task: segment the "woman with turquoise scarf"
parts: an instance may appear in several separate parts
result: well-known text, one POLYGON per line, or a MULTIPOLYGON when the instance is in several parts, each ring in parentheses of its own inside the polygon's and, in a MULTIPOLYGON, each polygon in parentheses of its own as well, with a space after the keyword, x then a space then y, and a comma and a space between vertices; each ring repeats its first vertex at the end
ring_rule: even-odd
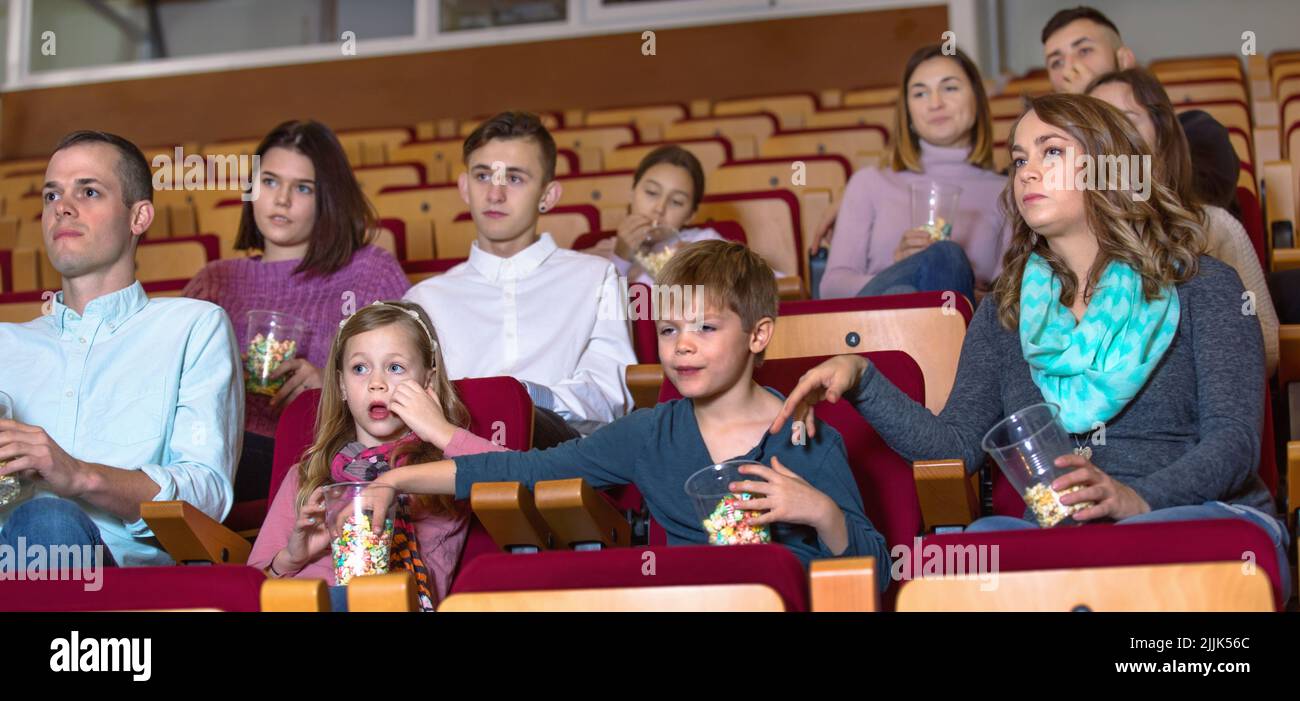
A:
MULTIPOLYGON (((1002 200, 1014 232, 993 292, 979 307, 964 339, 953 392, 938 416, 905 396, 859 355, 838 356, 809 371, 790 394, 777 426, 793 415, 810 427, 813 404, 847 398, 897 453, 910 460, 962 457, 973 472, 985 461, 980 439, 1008 414, 1043 401, 1056 403, 1078 450, 1055 461, 1066 473, 1052 485, 1059 492, 1080 486, 1060 499, 1066 505, 1092 503, 1074 514, 1074 520, 1130 523, 1227 518, 1243 519, 1263 528, 1277 548, 1285 596, 1289 596, 1286 529, 1278 518, 1272 496, 1257 473, 1264 389, 1263 346, 1258 322, 1241 309, 1243 286, 1233 268, 1204 254, 1204 234, 1197 219, 1145 166, 1129 170, 1127 181, 1102 182, 1099 156, 1151 157, 1146 144, 1122 113, 1098 99, 1062 94, 1034 98, 1010 136, 1012 166, 1002 200)), ((1034 521, 995 515, 975 521, 968 531, 1036 528, 1034 521)))

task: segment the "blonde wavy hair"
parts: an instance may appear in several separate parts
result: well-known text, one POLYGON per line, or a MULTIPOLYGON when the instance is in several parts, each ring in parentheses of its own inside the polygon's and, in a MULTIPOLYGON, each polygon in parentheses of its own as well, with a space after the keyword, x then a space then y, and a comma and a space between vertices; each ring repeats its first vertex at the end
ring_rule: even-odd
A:
MULTIPOLYGON (((1144 296, 1154 300, 1165 286, 1179 284, 1197 275, 1199 255, 1205 250, 1205 233, 1198 214, 1188 208, 1168 185, 1152 175, 1150 197, 1144 201, 1133 199, 1131 190, 1092 188, 1083 191, 1087 224, 1098 240, 1099 252, 1089 272, 1083 293, 1088 298, 1110 261, 1124 261, 1141 276, 1144 296)), ((1014 146, 1016 130, 1030 112, 1037 115, 1042 121, 1068 134, 1083 152, 1095 159, 1104 156, 1151 156, 1151 151, 1124 114, 1103 101, 1084 95, 1052 94, 1030 99, 1028 111, 1014 125, 1007 145, 1014 146)), ((1012 229, 1012 238, 1003 260, 1003 271, 993 287, 997 295, 999 320, 1008 331, 1018 328, 1022 276, 1030 255, 1035 252, 1044 259, 1062 283, 1061 305, 1072 306, 1080 282, 1042 236, 1038 236, 1020 214, 1014 191, 1017 172, 1012 166, 1000 202, 1012 229)))
MULTIPOLYGON (((314 442, 305 451, 297 466, 299 482, 296 506, 299 510, 315 489, 331 482, 331 465, 335 456, 349 443, 357 440, 356 423, 341 392, 344 355, 348 340, 360 334, 394 324, 401 326, 409 336, 428 375, 426 383, 433 386, 448 422, 462 428, 469 426, 469 412, 461 401, 447 376, 436 332, 430 319, 419 305, 403 301, 390 301, 364 307, 350 317, 335 336, 323 374, 324 380, 318 407, 314 442), (411 316, 408 311, 418 314, 419 322, 411 316)), ((417 441, 400 447, 389 457, 394 466, 401 456, 413 464, 440 460, 443 452, 429 443, 417 441)), ((455 513, 455 506, 448 496, 413 498, 413 511, 422 515, 434 513, 455 513)))

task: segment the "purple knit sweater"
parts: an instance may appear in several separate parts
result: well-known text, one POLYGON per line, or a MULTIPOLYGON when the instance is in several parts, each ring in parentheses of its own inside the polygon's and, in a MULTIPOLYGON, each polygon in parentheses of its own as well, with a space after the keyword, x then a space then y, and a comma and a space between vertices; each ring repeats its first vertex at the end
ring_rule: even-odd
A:
MULTIPOLYGON (((306 338, 299 339, 298 354, 323 370, 339 323, 345 318, 344 307, 354 310, 378 300, 399 300, 410 286, 401 266, 391 254, 378 247, 368 245, 359 249, 347 265, 326 277, 293 273, 300 260, 291 260, 263 263, 260 257, 231 258, 210 262, 191 280, 183 292, 185 296, 209 301, 222 307, 231 318, 242 354, 248 344, 247 311, 268 310, 293 314, 307 323, 306 338)), ((249 393, 246 398, 246 430, 265 436, 274 436, 278 413, 269 407, 269 397, 249 393)))

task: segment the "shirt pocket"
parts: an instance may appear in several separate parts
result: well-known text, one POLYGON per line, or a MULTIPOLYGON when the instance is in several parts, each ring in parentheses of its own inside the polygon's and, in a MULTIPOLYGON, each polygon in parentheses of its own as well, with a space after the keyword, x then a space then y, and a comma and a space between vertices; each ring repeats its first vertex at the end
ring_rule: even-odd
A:
POLYGON ((147 380, 138 380, 111 388, 95 388, 95 401, 88 402, 86 408, 88 412, 83 419, 89 426, 88 435, 92 440, 118 446, 130 446, 157 439, 162 433, 164 382, 162 378, 147 380))

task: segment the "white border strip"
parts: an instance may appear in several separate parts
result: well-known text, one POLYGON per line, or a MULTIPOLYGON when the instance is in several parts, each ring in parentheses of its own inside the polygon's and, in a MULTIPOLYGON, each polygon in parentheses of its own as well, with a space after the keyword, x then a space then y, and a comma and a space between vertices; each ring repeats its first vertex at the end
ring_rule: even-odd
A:
POLYGON ((414 0, 414 36, 356 41, 356 57, 342 55, 340 45, 328 44, 156 60, 31 73, 28 63, 28 39, 32 0, 10 0, 8 61, 5 82, 0 92, 6 92, 94 83, 383 56, 634 32, 637 45, 643 30, 701 26, 722 23, 940 5, 947 4, 951 18, 955 6, 959 15, 969 8, 969 0, 762 0, 756 3, 701 0, 700 13, 683 13, 692 6, 678 1, 633 8, 601 8, 598 0, 568 0, 567 22, 448 32, 440 32, 437 0, 414 0), (623 9, 639 11, 635 16, 620 14, 623 9))

